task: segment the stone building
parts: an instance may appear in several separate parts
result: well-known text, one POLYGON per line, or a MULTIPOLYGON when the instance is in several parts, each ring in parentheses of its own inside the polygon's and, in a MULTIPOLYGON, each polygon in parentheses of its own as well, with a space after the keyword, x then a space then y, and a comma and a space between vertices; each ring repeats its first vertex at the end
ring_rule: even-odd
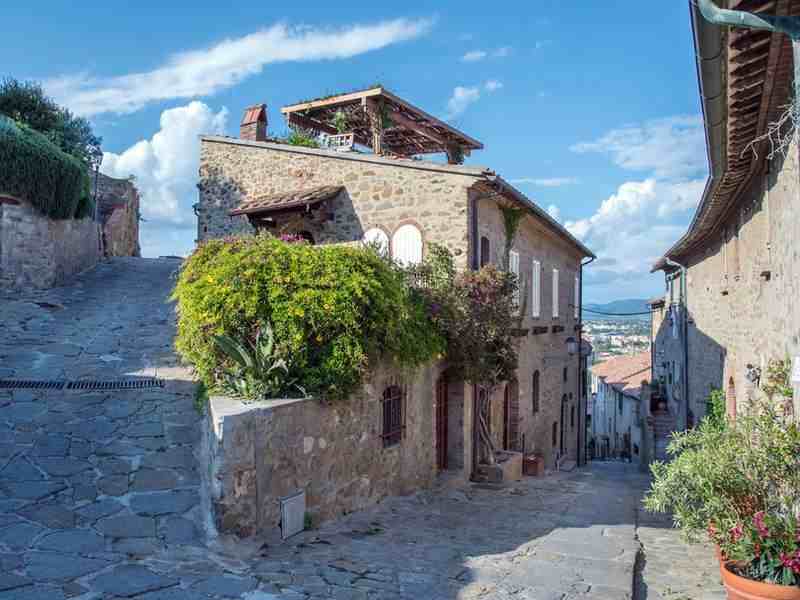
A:
POLYGON ((592 432, 596 457, 606 457, 619 456, 626 451, 630 451, 633 460, 638 461, 642 444, 642 417, 648 413, 642 407, 642 393, 643 383, 649 383, 651 379, 650 351, 616 357, 591 367, 592 415, 592 432))
MULTIPOLYGON (((202 136, 198 213, 198 241, 261 230, 299 235, 313 243, 376 242, 403 264, 420 262, 431 243, 443 244, 452 252, 460 269, 476 269, 488 263, 505 264, 503 206, 522 207, 525 211, 509 257, 509 267, 519 275, 525 297, 518 379, 491 393, 486 416, 496 448, 539 455, 551 469, 560 461, 578 461, 578 448, 584 446, 585 406, 580 400, 584 386, 575 338, 579 339, 582 259, 594 255, 539 207, 489 169, 455 164, 482 144, 379 87, 283 108, 290 123, 323 134, 325 148, 301 147, 266 139, 266 112, 262 104, 245 111, 240 138, 202 136), (411 156, 438 152, 447 153, 448 163, 424 161, 411 156), (331 123, 345 114, 347 132, 340 135, 331 123)), ((428 432, 437 448, 434 467, 457 478, 478 475, 473 415, 485 392, 442 376, 431 384, 436 406, 428 432)))
MULTIPOLYGON (((663 305, 655 305, 660 315, 654 346, 654 376, 666 384, 670 411, 674 413, 678 428, 690 426, 705 414, 707 397, 714 388, 726 392, 728 412, 733 416, 758 394, 758 382, 770 361, 800 355, 800 306, 794 293, 800 280, 800 224, 796 212, 798 193, 798 149, 795 141, 784 152, 770 153, 770 141, 759 139, 782 114, 791 96, 793 64, 791 43, 784 35, 746 29, 724 29, 706 22, 695 6, 691 8, 711 174, 690 228, 653 267, 665 273, 667 289, 663 305)), ((800 2, 749 2, 727 1, 727 8, 752 10, 766 4, 777 15, 798 14, 800 2)))
POLYGON ((141 255, 139 240, 140 199, 138 192, 132 180, 113 178, 97 172, 96 181, 93 175, 93 183, 96 187, 96 199, 98 207, 98 216, 102 224, 102 238, 104 255, 109 257, 114 256, 128 256, 137 257, 141 255))

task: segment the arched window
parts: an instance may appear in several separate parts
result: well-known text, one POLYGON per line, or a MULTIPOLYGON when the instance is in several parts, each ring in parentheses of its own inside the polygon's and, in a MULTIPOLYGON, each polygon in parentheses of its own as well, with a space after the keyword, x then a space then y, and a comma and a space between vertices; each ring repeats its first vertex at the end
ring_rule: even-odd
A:
POLYGON ((389 238, 386 232, 382 228, 374 227, 367 230, 364 234, 362 239, 365 244, 374 245, 382 252, 388 254, 389 248, 389 238))
POLYGON ((532 410, 533 414, 537 414, 540 410, 540 374, 538 370, 533 373, 532 380, 532 410))
POLYGON ((490 240, 485 236, 480 237, 480 267, 483 267, 490 263, 491 259, 490 252, 490 240))
POLYGON ((393 446, 399 444, 402 438, 404 418, 403 417, 403 398, 404 394, 402 388, 397 385, 391 385, 384 390, 382 400, 382 416, 383 420, 382 435, 384 448, 393 446))
POLYGON ((422 235, 419 229, 413 224, 406 224, 398 228, 395 232, 392 238, 392 257, 399 263, 405 266, 417 264, 422 261, 422 252, 423 246, 422 239, 422 235))

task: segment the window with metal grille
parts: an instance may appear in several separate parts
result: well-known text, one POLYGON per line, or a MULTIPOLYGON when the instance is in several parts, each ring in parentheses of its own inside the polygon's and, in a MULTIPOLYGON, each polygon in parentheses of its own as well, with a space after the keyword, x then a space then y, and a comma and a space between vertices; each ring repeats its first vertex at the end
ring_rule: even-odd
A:
POLYGON ((483 267, 489 264, 491 260, 490 251, 490 242, 488 238, 483 235, 480 239, 480 267, 483 267))
POLYGON ((390 447, 399 444, 402 438, 404 426, 403 413, 403 406, 404 394, 401 386, 393 385, 388 387, 384 390, 382 402, 383 422, 383 430, 382 435, 384 448, 390 447))
POLYGON ((540 374, 538 370, 533 373, 532 382, 532 406, 533 414, 537 414, 540 410, 540 374))

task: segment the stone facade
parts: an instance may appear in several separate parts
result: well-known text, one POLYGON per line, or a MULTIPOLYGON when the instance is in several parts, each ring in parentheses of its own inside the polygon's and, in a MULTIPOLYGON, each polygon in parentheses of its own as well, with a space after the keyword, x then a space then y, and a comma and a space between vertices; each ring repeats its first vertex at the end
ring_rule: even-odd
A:
POLYGON ((139 233, 140 201, 138 192, 133 182, 127 179, 117 179, 98 173, 96 184, 96 194, 99 214, 103 224, 102 231, 104 252, 105 256, 140 256, 139 233))
POLYGON ((436 382, 442 371, 441 365, 430 365, 410 377, 386 368, 376 371, 360 392, 341 402, 325 403, 314 399, 276 400, 247 404, 230 398, 216 397, 211 399, 205 435, 205 452, 209 459, 209 476, 218 530, 243 535, 276 533, 280 525, 280 499, 301 490, 306 494, 307 511, 317 523, 367 507, 388 496, 405 495, 431 485, 436 475, 434 420, 436 382), (404 389, 404 431, 399 444, 384 448, 382 433, 382 395, 385 388, 399 383, 404 389))
MULTIPOLYGON (((750 366, 760 369, 764 375, 769 360, 800 356, 800 306, 795 295, 800 281, 800 224, 796 216, 796 201, 799 189, 798 148, 793 145, 785 159, 779 157, 767 163, 763 173, 753 178, 734 210, 720 226, 714 241, 687 259, 687 300, 688 312, 689 408, 696 419, 705 414, 707 396, 713 388, 726 391, 729 412, 741 411, 758 393, 755 384, 746 377, 750 366)), ((662 352, 667 362, 678 362, 681 356, 667 318, 656 337, 656 352, 662 352)), ((671 284, 674 311, 679 303, 679 278, 671 284)))
POLYGON ((29 202, 8 198, 0 199, 0 281, 4 287, 19 288, 48 288, 64 283, 68 278, 97 264, 102 255, 99 226, 90 218, 54 220, 42 215, 29 202))
MULTIPOLYGON (((316 243, 361 241, 366 231, 377 226, 390 240, 399 227, 412 223, 422 232, 423 248, 431 242, 445 245, 454 255, 459 268, 475 266, 483 237, 488 244, 491 263, 503 264, 505 233, 499 202, 509 202, 495 193, 487 193, 480 185, 493 175, 488 169, 304 148, 282 144, 206 136, 202 137, 198 213, 198 241, 255 232, 246 216, 229 216, 229 212, 250 198, 333 185, 345 188, 326 209, 293 216, 275 215, 273 232, 309 233, 316 243)), ((507 389, 494 390, 491 400, 491 428, 496 447, 524 451, 541 455, 551 469, 559 458, 577 459, 578 433, 586 418, 578 400, 580 390, 578 357, 567 354, 566 339, 577 336, 576 279, 581 258, 586 255, 558 226, 530 213, 522 220, 514 245, 527 308, 523 326, 531 333, 521 338, 519 380, 507 390, 519 400, 506 402, 507 389), (533 259, 540 263, 540 316, 532 317, 531 288, 533 259), (553 316, 553 269, 559 270, 558 317, 553 316), (516 411, 518 424, 516 440, 506 432, 506 422, 516 411), (538 372, 538 409, 534 414, 533 377, 538 372)), ((448 391, 457 419, 468 418, 469 436, 448 436, 458 447, 453 449, 456 458, 447 461, 450 469, 470 473, 473 468, 471 418, 476 390, 470 386, 452 383, 448 391)), ((447 429, 462 431, 464 423, 450 422, 447 429)))

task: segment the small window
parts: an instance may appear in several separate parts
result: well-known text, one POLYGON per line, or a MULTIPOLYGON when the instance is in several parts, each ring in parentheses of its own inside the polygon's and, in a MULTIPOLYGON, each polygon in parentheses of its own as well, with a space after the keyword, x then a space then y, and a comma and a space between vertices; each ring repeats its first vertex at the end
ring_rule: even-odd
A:
POLYGON ((400 386, 394 385, 386 388, 383 394, 382 404, 383 422, 383 426, 382 435, 384 448, 394 446, 400 443, 403 433, 403 391, 400 386))
POLYGON ((574 317, 577 321, 580 316, 579 311, 581 298, 580 293, 580 276, 576 273, 574 280, 574 317))
POLYGON ((540 410, 540 374, 538 370, 533 373, 532 380, 532 408, 533 414, 537 414, 540 410))
POLYGON ((617 394, 618 406, 618 412, 621 416, 623 412, 623 396, 622 394, 618 392, 617 394))
POLYGON ((392 257, 399 263, 404 266, 419 264, 422 260, 423 248, 422 234, 418 228, 412 224, 406 224, 398 228, 395 232, 392 238, 392 257))
POLYGON ((381 253, 388 254, 389 248, 389 238, 386 232, 382 229, 378 227, 374 227, 367 230, 364 234, 362 239, 365 244, 375 246, 381 253))
POLYGON ((489 264, 491 260, 490 249, 490 242, 488 238, 483 235, 480 239, 480 266, 481 268, 489 264))
POLYGON ((531 296, 532 318, 539 318, 541 313, 541 263, 536 260, 532 260, 531 296))
POLYGON ((557 421, 553 423, 552 428, 552 446, 555 447, 557 446, 558 428, 558 422, 557 421))
POLYGON ((570 419, 571 428, 574 429, 575 427, 575 407, 574 404, 571 408, 570 419))
POLYGON ((521 304, 521 293, 522 283, 520 279, 520 257, 518 252, 511 250, 509 253, 509 272, 513 273, 515 276, 517 287, 514 298, 514 303, 518 310, 521 304))
POLYGON ((563 381, 566 382, 568 381, 568 367, 565 366, 563 369, 563 381))
POLYGON ((553 288, 552 297, 552 314, 553 318, 559 318, 559 273, 558 269, 553 269, 552 274, 552 284, 553 288))

